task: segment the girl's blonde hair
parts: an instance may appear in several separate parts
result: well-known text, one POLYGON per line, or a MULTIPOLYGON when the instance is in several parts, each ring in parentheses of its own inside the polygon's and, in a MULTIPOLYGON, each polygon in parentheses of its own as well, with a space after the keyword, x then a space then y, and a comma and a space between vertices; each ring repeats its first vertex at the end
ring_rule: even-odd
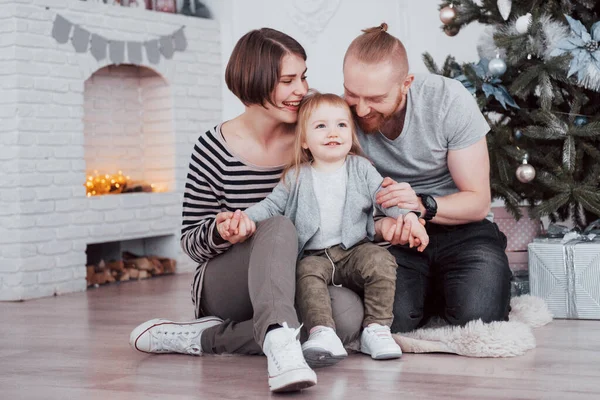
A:
POLYGON ((352 145, 349 154, 363 156, 363 153, 357 135, 356 128, 350 108, 344 99, 337 95, 329 93, 321 93, 312 89, 304 97, 300 104, 298 118, 295 133, 294 152, 292 161, 286 167, 283 172, 283 176, 284 182, 286 173, 291 170, 296 170, 296 180, 299 176, 298 172, 301 165, 313 161, 313 157, 309 149, 304 149, 302 146, 306 139, 309 118, 317 108, 323 105, 328 105, 343 108, 347 113, 350 126, 352 133, 352 145))

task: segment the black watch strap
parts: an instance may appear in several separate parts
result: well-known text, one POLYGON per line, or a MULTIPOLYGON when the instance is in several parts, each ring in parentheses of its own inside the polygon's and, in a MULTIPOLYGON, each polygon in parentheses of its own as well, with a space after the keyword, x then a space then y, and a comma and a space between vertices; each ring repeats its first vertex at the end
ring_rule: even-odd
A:
POLYGON ((429 221, 435 217, 437 213, 437 203, 433 196, 426 194, 417 194, 417 196, 421 198, 424 207, 426 211, 424 216, 423 217, 424 220, 429 221))

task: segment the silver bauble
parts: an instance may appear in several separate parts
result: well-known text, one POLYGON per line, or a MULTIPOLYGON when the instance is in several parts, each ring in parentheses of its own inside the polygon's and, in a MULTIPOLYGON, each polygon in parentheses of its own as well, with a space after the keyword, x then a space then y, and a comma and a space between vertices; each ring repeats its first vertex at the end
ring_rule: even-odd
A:
POLYGON ((490 59, 488 66, 488 70, 491 75, 496 76, 500 76, 504 74, 506 72, 507 68, 506 62, 503 59, 499 58, 495 58, 491 60, 490 59))
POLYGON ((579 126, 583 126, 587 124, 588 122, 588 121, 587 117, 583 116, 577 116, 574 120, 574 125, 579 126))
POLYGON ((531 24, 532 18, 531 14, 529 13, 528 13, 518 18, 516 22, 515 27, 518 33, 523 34, 527 33, 528 30, 531 24))
POLYGON ((521 130, 517 129, 514 133, 514 138, 518 140, 522 138, 523 134, 521 130))
POLYGON ((516 177, 520 182, 525 183, 529 183, 535 178, 536 174, 535 168, 531 165, 526 163, 524 163, 518 167, 516 171, 516 177))
POLYGON ((453 21, 456 17, 457 14, 455 9, 453 7, 447 6, 440 10, 440 19, 443 24, 448 24, 453 21))

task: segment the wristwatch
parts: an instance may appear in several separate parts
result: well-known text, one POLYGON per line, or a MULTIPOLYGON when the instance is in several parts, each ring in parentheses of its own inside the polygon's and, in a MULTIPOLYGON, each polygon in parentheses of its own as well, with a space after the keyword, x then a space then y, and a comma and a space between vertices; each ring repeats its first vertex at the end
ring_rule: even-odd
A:
POLYGON ((424 207, 426 211, 424 216, 421 217, 425 220, 428 221, 432 219, 436 216, 437 210, 437 203, 433 196, 425 194, 417 194, 417 196, 421 198, 424 207))

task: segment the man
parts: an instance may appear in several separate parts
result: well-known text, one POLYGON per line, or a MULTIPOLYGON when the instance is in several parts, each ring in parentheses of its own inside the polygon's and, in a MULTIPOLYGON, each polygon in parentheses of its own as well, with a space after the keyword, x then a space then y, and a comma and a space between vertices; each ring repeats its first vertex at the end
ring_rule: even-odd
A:
POLYGON ((419 209, 424 217, 431 242, 423 254, 407 247, 402 227, 389 218, 379 219, 376 224, 378 236, 394 244, 389 249, 396 259, 398 266, 392 332, 406 332, 418 328, 432 315, 437 314, 453 325, 461 325, 480 318, 485 322, 507 320, 510 300, 510 271, 505 253, 506 237, 487 218, 491 203, 489 175, 489 158, 485 136, 490 129, 473 98, 460 82, 435 75, 417 76, 410 74, 405 47, 398 39, 387 33, 387 24, 368 29, 351 43, 344 58, 344 79, 345 99, 352 109, 359 127, 359 138, 365 152, 383 176, 388 176, 377 201, 385 207, 396 205, 402 208, 419 209))

